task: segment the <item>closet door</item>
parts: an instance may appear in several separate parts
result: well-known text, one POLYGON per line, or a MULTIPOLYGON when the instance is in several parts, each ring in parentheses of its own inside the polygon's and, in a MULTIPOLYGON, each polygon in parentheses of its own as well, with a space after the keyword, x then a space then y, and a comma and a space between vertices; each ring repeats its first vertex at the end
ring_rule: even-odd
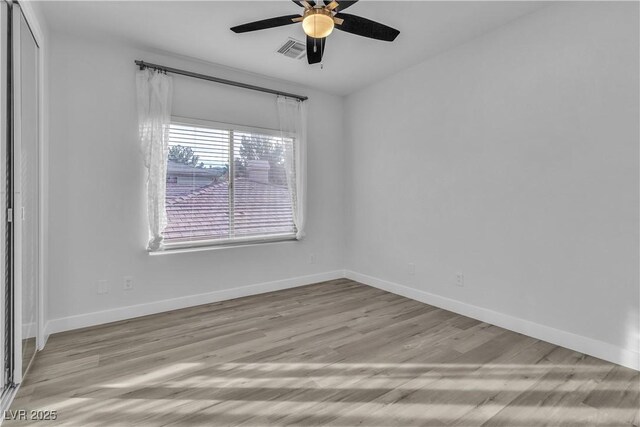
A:
POLYGON ((39 111, 38 46, 32 33, 18 4, 14 3, 13 10, 13 111, 13 130, 14 134, 13 169, 15 244, 14 242, 15 266, 14 289, 16 349, 14 375, 14 382, 20 382, 35 354, 38 319, 39 259, 40 224, 39 151, 39 111))
MULTIPOLYGON (((10 365, 8 358, 14 345, 8 341, 10 336, 6 327, 11 324, 8 317, 11 312, 8 302, 6 290, 10 285, 8 270, 10 265, 10 239, 6 214, 8 206, 8 187, 7 171, 9 143, 8 126, 8 100, 7 96, 8 88, 8 52, 9 48, 8 5, 5 1, 0 0, 0 39, 0 360, 6 368, 10 365)), ((5 368, 0 375, 0 391, 4 393, 9 377, 9 373, 5 368)))

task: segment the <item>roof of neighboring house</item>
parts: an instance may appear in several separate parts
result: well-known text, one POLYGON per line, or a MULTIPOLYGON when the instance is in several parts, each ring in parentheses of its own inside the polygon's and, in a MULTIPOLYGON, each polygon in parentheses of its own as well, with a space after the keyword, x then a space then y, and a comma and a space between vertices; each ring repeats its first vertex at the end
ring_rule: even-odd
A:
POLYGON ((208 177, 212 178, 219 177, 224 175, 224 171, 220 168, 200 168, 173 161, 168 161, 167 174, 169 176, 176 176, 199 177, 208 177))
MULTIPOLYGON (((167 241, 176 241, 197 238, 229 238, 229 189, 227 181, 198 187, 167 183, 166 207, 168 222, 164 235, 167 241)), ((235 237, 262 234, 295 233, 293 221, 290 197, 286 186, 260 183, 237 177, 235 184, 235 220, 235 237)))

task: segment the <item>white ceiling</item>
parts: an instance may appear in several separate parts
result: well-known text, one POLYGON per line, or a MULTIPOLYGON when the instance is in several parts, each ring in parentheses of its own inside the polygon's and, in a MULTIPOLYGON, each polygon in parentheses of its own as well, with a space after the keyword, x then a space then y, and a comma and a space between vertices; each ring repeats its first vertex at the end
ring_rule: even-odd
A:
POLYGON ((302 84, 339 94, 347 94, 419 62, 427 58, 544 6, 544 2, 514 1, 385 1, 363 0, 346 11, 398 28, 402 32, 393 43, 377 41, 334 30, 327 41, 323 70, 319 65, 308 65, 305 59, 297 61, 275 53, 288 36, 304 41, 304 34, 299 24, 244 34, 236 34, 230 31, 230 27, 251 21, 300 12, 302 9, 289 0, 272 1, 48 1, 41 4, 48 25, 52 31, 93 38, 105 38, 127 42, 140 47, 169 52, 302 84))

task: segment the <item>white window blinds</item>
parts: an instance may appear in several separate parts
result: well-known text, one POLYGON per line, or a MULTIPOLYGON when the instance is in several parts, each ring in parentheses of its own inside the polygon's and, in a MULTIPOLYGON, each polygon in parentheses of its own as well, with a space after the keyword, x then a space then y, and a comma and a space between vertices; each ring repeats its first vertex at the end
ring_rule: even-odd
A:
POLYGON ((166 245, 182 245, 190 243, 221 243, 294 237, 297 231, 294 224, 291 193, 288 188, 285 159, 294 149, 294 138, 281 136, 279 132, 255 129, 198 121, 174 120, 170 126, 169 149, 167 164, 166 199, 167 225, 164 231, 164 241, 166 245))

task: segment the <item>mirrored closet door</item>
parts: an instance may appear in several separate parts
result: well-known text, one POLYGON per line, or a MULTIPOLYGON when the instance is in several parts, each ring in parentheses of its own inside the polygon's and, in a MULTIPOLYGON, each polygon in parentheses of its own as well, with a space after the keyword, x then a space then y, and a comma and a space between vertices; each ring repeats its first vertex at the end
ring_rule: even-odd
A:
POLYGON ((39 291, 41 279, 40 256, 41 223, 40 190, 40 125, 39 48, 18 1, 0 0, 0 241, 0 358, 2 365, 0 380, 0 405, 4 409, 14 387, 22 381, 36 353, 39 330, 39 291))
POLYGON ((18 3, 13 3, 13 20, 12 26, 13 60, 12 88, 13 98, 13 176, 15 236, 14 251, 15 257, 14 262, 15 270, 14 289, 16 332, 21 336, 16 341, 16 358, 14 372, 15 377, 14 382, 19 382, 31 363, 36 352, 36 338, 38 330, 38 298, 40 263, 40 229, 39 126, 39 113, 38 44, 18 3))
POLYGON ((7 219, 7 209, 9 205, 9 195, 11 191, 8 180, 10 140, 8 121, 10 120, 9 109, 10 98, 8 97, 9 83, 9 22, 10 18, 9 11, 9 5, 4 1, 0 1, 0 148, 0 280, 0 360, 3 364, 2 375, 0 375, 0 388, 2 396, 6 395, 6 391, 10 383, 10 371, 13 343, 12 332, 12 299, 7 297, 7 291, 12 286, 11 281, 10 267, 11 243, 10 229, 7 219))

